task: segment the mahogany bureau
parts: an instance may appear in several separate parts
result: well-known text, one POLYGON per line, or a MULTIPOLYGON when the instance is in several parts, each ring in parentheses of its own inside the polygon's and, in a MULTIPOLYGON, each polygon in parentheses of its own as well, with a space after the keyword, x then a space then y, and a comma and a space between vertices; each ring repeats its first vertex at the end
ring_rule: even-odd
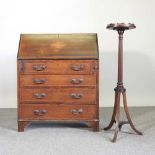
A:
POLYGON ((22 34, 20 38, 19 48, 17 58, 17 64, 18 90, 18 131, 22 132, 28 123, 36 121, 80 121, 84 122, 95 131, 99 131, 99 60, 98 47, 97 34, 86 34, 22 34))

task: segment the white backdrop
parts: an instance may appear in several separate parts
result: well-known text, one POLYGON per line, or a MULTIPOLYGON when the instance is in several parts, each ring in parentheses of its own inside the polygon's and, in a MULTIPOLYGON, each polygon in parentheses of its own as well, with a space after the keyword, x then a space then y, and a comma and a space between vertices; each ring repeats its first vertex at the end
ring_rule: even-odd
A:
POLYGON ((117 32, 106 30, 105 28, 108 23, 113 22, 135 22, 137 29, 125 32, 124 39, 124 81, 127 89, 128 105, 131 106, 155 106, 155 0, 4 0, 0 0, 0 108, 7 108, 16 107, 17 103, 16 96, 16 56, 18 48, 19 37, 20 33, 72 33, 93 32, 98 33, 100 56, 100 106, 112 106, 113 104, 114 93, 113 88, 115 87, 117 78, 117 32))

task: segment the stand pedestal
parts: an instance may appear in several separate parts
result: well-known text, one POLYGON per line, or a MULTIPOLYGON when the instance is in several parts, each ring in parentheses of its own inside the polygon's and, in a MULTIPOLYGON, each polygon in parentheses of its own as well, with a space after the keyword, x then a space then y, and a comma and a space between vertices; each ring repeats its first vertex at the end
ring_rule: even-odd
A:
POLYGON ((118 32, 119 36, 118 56, 118 80, 116 88, 114 89, 115 93, 114 109, 113 112, 111 120, 108 126, 103 129, 105 130, 109 130, 113 125, 115 122, 116 126, 114 136, 112 140, 112 142, 116 142, 117 136, 120 129, 121 131, 122 126, 125 124, 130 124, 131 128, 139 135, 142 135, 142 133, 135 128, 134 124, 133 124, 128 110, 127 103, 126 94, 126 90, 123 85, 123 34, 125 30, 127 30, 131 29, 136 28, 134 24, 131 24, 117 23, 115 24, 111 24, 107 25, 107 29, 116 30, 118 32), (126 114, 126 116, 128 120, 128 122, 126 121, 120 121, 120 98, 122 94, 123 100, 124 110, 126 114))

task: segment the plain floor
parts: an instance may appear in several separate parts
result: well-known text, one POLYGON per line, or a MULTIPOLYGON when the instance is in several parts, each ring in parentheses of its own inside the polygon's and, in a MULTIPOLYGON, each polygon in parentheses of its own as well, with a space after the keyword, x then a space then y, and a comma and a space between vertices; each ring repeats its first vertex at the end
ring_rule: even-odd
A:
MULTIPOLYGON (((100 132, 93 132, 82 122, 78 123, 72 122, 45 122, 47 123, 41 122, 33 123, 28 126, 23 133, 17 133, 17 109, 0 109, 0 155, 132 155, 155 155, 155 107, 133 107, 129 109, 133 121, 137 129, 143 132, 143 136, 136 135, 130 127, 129 125, 124 125, 121 132, 119 133, 118 138, 116 143, 112 143, 111 138, 113 137, 114 129, 105 132, 103 129, 108 123, 110 120, 112 112, 112 108, 100 108, 100 132)), ((121 108, 121 119, 126 120, 125 114, 121 108)))

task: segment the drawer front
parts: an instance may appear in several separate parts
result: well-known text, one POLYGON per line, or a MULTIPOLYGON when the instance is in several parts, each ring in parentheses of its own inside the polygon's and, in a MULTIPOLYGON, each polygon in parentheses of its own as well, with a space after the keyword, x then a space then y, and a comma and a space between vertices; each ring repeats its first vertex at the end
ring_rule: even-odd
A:
POLYGON ((21 106, 20 104, 19 111, 20 119, 23 120, 77 120, 94 119, 96 118, 97 110, 95 105, 60 105, 54 104, 52 105, 48 104, 44 105, 40 104, 39 105, 31 104, 22 104, 21 106))
POLYGON ((95 86, 96 84, 96 76, 90 75, 59 75, 21 75, 20 78, 20 84, 22 87, 33 86, 95 86))
POLYGON ((58 104, 65 103, 74 103, 83 104, 85 103, 90 104, 94 104, 96 100, 96 89, 90 88, 67 88, 55 89, 57 88, 49 89, 27 89, 21 88, 21 90, 20 101, 23 102, 29 103, 30 102, 45 102, 60 103, 58 104))
MULTIPOLYGON (((23 65, 23 67, 22 69, 24 74, 90 74, 91 71, 92 61, 87 61, 69 60, 56 60, 42 61, 35 60, 33 61, 24 61, 22 65, 23 65)), ((21 69, 21 66, 20 67, 21 69)))

